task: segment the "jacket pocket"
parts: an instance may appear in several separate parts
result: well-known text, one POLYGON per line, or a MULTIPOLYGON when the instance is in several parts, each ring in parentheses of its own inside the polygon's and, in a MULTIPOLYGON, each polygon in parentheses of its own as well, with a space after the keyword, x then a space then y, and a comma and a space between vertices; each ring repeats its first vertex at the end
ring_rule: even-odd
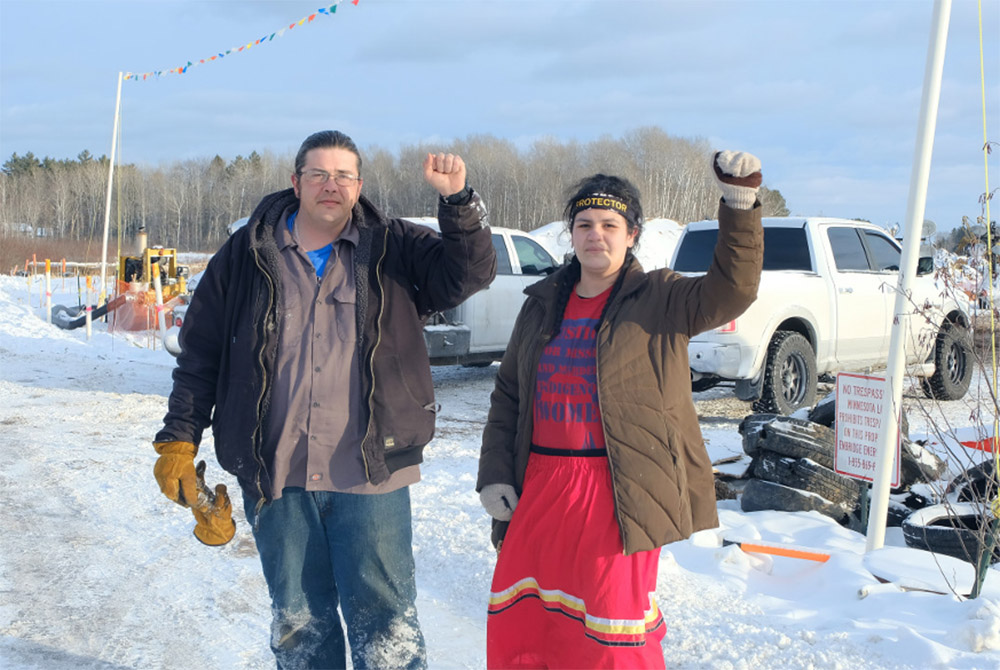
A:
POLYGON ((331 296, 334 309, 337 333, 341 341, 350 344, 356 342, 356 324, 355 320, 356 300, 356 291, 353 282, 348 285, 338 285, 332 292, 331 296))
POLYGON ((684 453, 684 449, 680 434, 664 416, 662 420, 664 440, 662 446, 664 452, 659 459, 666 475, 673 485, 678 502, 682 505, 687 492, 687 471, 684 453))
POLYGON ((375 359, 374 366, 374 423, 381 439, 381 443, 386 451, 413 446, 423 446, 433 437, 435 410, 433 387, 429 372, 422 374, 418 371, 405 372, 398 356, 393 355, 375 359))

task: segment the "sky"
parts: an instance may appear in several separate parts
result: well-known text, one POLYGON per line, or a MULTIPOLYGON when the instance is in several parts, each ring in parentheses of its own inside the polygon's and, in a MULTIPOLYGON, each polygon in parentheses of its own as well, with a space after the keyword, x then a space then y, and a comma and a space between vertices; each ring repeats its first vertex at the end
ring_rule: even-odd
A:
MULTIPOLYGON (((585 142, 651 125, 679 137, 705 139, 713 148, 751 151, 761 158, 766 186, 782 191, 792 214, 858 217, 886 226, 905 222, 934 3, 929 0, 664 1, 516 0, 345 0, 334 14, 324 14, 269 41, 188 71, 123 82, 121 155, 124 162, 153 165, 220 155, 228 160, 255 150, 290 155, 311 132, 331 127, 345 131, 362 147, 398 148, 488 134, 511 140, 524 150, 541 138, 585 142)), ((0 0, 0 161, 16 153, 71 159, 85 149, 95 155, 110 154, 117 72, 149 73, 183 66, 271 35, 324 7, 320 1, 0 0)), ((988 140, 1000 144, 1000 0, 955 0, 952 8, 925 214, 942 232, 984 213, 978 197, 986 191, 983 110, 988 140), (982 15, 985 106, 980 69, 979 11, 982 15)), ((993 183, 1000 183, 1000 150, 987 159, 993 183)))

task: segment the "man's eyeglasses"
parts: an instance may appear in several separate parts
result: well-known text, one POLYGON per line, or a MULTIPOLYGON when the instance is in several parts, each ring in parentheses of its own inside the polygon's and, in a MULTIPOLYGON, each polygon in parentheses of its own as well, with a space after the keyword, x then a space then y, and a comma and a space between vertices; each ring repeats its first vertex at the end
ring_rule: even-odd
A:
POLYGON ((361 180, 360 176, 344 172, 337 172, 332 174, 324 170, 316 169, 310 169, 299 172, 300 179, 305 183, 310 185, 317 186, 325 184, 332 178, 337 186, 347 187, 353 185, 361 180))

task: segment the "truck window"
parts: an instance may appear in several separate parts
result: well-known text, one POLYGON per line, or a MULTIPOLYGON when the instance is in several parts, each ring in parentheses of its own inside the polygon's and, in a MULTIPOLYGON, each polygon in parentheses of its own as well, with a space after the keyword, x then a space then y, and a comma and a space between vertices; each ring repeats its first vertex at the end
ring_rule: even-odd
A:
POLYGON ((882 271, 898 271, 900 266, 901 251, 885 236, 873 231, 865 231, 864 235, 870 251, 873 257, 877 270, 882 271))
MULTIPOLYGON (((763 270, 778 270, 809 271, 813 270, 805 228, 771 227, 764 227, 764 247, 763 270)), ((673 269, 680 272, 706 272, 712 261, 717 238, 717 230, 689 231, 683 237, 673 269)))
POLYGON ((491 237, 496 254, 497 264, 497 275, 509 275, 513 274, 510 258, 502 234, 493 233, 491 237))
POLYGON ((533 240, 519 236, 511 236, 523 275, 546 275, 555 270, 556 266, 555 262, 551 256, 543 247, 533 240))
POLYGON ((871 271, 864 245, 856 228, 848 227, 830 227, 827 232, 828 239, 834 256, 835 265, 838 271, 871 271))
POLYGON ((763 270, 780 270, 813 271, 805 229, 799 228, 774 227, 764 229, 764 247, 763 270))

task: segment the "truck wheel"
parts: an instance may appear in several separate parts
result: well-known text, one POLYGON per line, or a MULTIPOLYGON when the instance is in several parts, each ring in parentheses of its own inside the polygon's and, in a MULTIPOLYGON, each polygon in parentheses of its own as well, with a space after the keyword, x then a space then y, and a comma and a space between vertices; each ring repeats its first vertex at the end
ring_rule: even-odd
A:
POLYGON ((753 404, 753 411, 758 412, 773 412, 786 415, 801 407, 811 405, 815 397, 817 382, 815 354, 808 340, 799 333, 791 331, 778 331, 768 347, 761 398, 753 404))
POLYGON ((943 325, 937 336, 934 355, 935 371, 931 377, 924 380, 922 384, 924 393, 930 398, 940 400, 957 400, 964 397, 969 388, 973 372, 972 357, 968 330, 959 324, 947 322, 943 325))

